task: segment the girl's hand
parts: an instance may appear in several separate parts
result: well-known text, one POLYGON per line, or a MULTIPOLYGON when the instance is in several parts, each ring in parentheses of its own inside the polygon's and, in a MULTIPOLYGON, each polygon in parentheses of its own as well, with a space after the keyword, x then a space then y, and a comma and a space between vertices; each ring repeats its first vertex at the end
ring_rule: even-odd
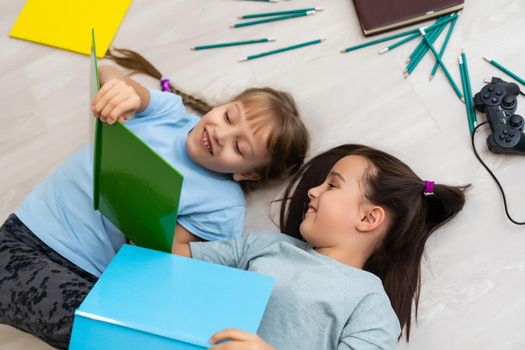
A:
POLYGON ((134 88, 122 80, 116 79, 112 79, 105 83, 97 94, 92 102, 92 109, 94 116, 109 124, 114 124, 117 120, 124 123, 141 105, 141 100, 134 88))
POLYGON ((234 328, 227 328, 213 335, 210 342, 214 344, 221 341, 228 340, 232 340, 211 347, 209 350, 276 350, 276 349, 261 339, 258 335, 250 333, 234 328))

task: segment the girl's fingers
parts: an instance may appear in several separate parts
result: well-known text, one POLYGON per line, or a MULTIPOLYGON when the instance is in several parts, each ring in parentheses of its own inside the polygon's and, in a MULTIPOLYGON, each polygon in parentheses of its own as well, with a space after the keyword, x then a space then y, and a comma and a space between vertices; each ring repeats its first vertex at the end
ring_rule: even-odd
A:
POLYGON ((216 345, 215 345, 208 349, 209 350, 246 350, 246 344, 242 342, 226 342, 216 345))
POLYGON ((113 80, 110 80, 102 86, 100 90, 99 90, 91 103, 92 107, 94 107, 99 103, 101 98, 119 82, 119 81, 115 79, 111 79, 113 80))
POLYGON ((119 103, 108 115, 107 120, 108 124, 113 124, 117 120, 122 117, 122 118, 126 119, 138 108, 136 98, 129 98, 119 103))
POLYGON ((105 118, 105 121, 111 124, 119 117, 128 110, 122 110, 122 105, 128 98, 126 95, 118 94, 112 98, 108 101, 100 112, 101 119, 105 118), (121 113, 119 114, 115 116, 115 113, 121 113))
POLYGON ((252 339, 257 336, 254 334, 250 333, 234 328, 229 328, 222 330, 214 334, 210 340, 211 343, 216 343, 228 339, 240 341, 246 341, 252 339))
MULTIPOLYGON (((120 88, 116 84, 103 91, 102 89, 97 95, 96 102, 94 102, 93 107, 93 112, 96 116, 101 117, 107 117, 107 113, 103 113, 104 109, 113 99, 121 93, 120 88)), ((102 87, 105 87, 113 81, 111 81, 106 84, 102 87)))

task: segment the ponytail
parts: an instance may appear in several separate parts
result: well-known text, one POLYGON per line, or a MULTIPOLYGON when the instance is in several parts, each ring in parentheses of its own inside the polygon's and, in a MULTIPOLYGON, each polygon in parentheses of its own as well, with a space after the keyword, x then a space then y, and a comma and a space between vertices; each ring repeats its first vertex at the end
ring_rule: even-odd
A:
MULTIPOLYGON (((114 51, 121 55, 116 55, 113 51, 109 50, 106 57, 112 60, 119 65, 123 67, 131 70, 131 74, 142 73, 150 76, 160 81, 163 77, 159 70, 150 63, 150 62, 137 52, 131 50, 114 48, 114 51)), ((181 96, 184 105, 191 108, 197 112, 204 115, 212 109, 212 106, 202 100, 189 95, 174 87, 170 80, 169 87, 172 92, 180 96, 181 96)))
POLYGON ((280 227, 282 232, 301 239, 299 228, 309 202, 307 191, 323 182, 327 174, 338 160, 350 155, 357 155, 366 158, 371 165, 363 181, 365 185, 365 196, 371 202, 384 208, 390 220, 386 233, 380 245, 365 263, 363 269, 376 275, 382 280, 384 288, 408 340, 410 334, 412 305, 415 304, 416 320, 417 315, 421 283, 421 271, 420 266, 425 244, 429 236, 438 228, 453 218, 463 208, 465 201, 464 192, 469 186, 451 186, 435 184, 432 194, 425 195, 426 184, 405 164, 393 156, 381 151, 366 146, 349 144, 334 148, 308 161, 291 181, 285 190, 280 215, 280 227))

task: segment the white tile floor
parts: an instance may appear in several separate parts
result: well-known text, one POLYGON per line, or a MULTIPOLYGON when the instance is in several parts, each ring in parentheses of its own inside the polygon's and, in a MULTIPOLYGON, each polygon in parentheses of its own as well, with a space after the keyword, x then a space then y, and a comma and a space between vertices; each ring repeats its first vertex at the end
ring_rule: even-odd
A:
MULTIPOLYGON (((468 135, 464 105, 458 100, 441 71, 431 83, 428 77, 434 61, 428 55, 408 79, 403 79, 404 62, 417 43, 412 42, 384 55, 377 55, 380 45, 345 54, 338 53, 346 47, 363 41, 351 0, 296 0, 272 4, 226 0, 172 0, 156 1, 134 0, 114 40, 115 46, 134 49, 144 54, 180 87, 213 103, 223 101, 246 87, 268 85, 288 90, 294 94, 313 137, 312 155, 340 143, 357 142, 376 146, 395 154, 408 163, 422 177, 455 184, 472 183, 465 208, 454 221, 438 231, 428 242, 418 323, 413 329, 410 345, 401 340, 399 349, 525 349, 525 306, 525 228, 512 225, 504 216, 501 197, 494 183, 473 156, 468 135), (324 5, 326 11, 310 17, 238 29, 229 29, 239 15, 253 12, 324 5), (198 52, 188 50, 194 45, 269 36, 279 38, 273 43, 198 52), (237 63, 242 56, 318 38, 327 38, 322 44, 248 62, 237 63)), ((88 57, 10 38, 8 33, 25 1, 21 0, 0 0, 0 167, 0 221, 4 220, 19 204, 24 197, 56 165, 87 140, 88 57)), ((525 2, 521 0, 477 0, 466 3, 444 57, 453 77, 459 82, 457 57, 462 49, 466 49, 474 93, 481 89, 483 77, 502 74, 481 59, 484 55, 492 57, 524 77, 525 36, 525 2)), ((511 211, 518 219, 525 220, 525 157, 493 155, 485 149, 485 128, 476 139, 481 154, 496 172, 506 189, 511 211)), ((256 193, 250 198, 247 231, 256 231, 273 227, 268 216, 268 203, 276 193, 275 189, 256 193)), ((0 349, 44 349, 48 347, 37 339, 0 325, 0 349)), ((153 88, 157 83, 149 78, 136 77, 153 88)), ((525 112, 525 99, 519 98, 518 112, 525 112)))

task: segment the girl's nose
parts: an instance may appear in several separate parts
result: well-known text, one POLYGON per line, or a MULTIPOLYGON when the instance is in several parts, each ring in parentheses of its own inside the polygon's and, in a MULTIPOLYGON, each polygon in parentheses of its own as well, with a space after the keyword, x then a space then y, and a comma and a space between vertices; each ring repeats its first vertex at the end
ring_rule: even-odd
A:
POLYGON ((319 195, 319 193, 321 185, 319 186, 310 188, 308 191, 308 196, 310 199, 317 198, 319 195))

